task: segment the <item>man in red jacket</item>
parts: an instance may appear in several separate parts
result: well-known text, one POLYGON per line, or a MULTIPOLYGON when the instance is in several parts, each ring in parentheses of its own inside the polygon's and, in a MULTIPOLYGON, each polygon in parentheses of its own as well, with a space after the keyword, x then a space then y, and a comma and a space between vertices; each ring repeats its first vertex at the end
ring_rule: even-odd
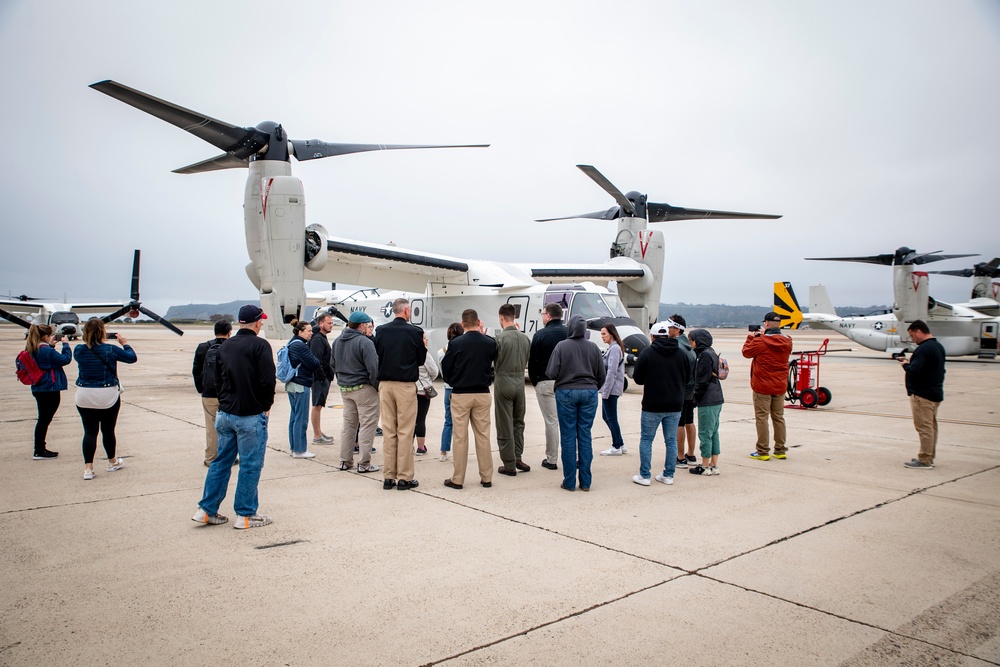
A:
POLYGON ((788 379, 788 363, 793 344, 791 338, 780 333, 780 316, 772 311, 764 316, 764 332, 759 330, 748 335, 742 350, 743 357, 752 359, 750 384, 752 388, 757 436, 756 451, 749 456, 762 462, 770 459, 768 416, 774 425, 774 459, 787 459, 786 432, 783 409, 788 379))

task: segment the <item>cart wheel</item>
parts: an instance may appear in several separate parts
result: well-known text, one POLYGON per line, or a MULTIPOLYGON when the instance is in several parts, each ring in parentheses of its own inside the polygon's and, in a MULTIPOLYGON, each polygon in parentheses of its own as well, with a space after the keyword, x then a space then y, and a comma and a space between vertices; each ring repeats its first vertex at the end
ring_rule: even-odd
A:
POLYGON ((829 404, 832 398, 831 392, 827 388, 823 387, 818 387, 816 391, 818 399, 818 406, 825 406, 829 404))
POLYGON ((799 400, 803 408, 813 408, 817 406, 819 399, 816 391, 812 389, 805 389, 800 393, 799 400))
POLYGON ((628 389, 629 385, 628 379, 626 376, 624 379, 623 387, 623 391, 625 391, 628 389))

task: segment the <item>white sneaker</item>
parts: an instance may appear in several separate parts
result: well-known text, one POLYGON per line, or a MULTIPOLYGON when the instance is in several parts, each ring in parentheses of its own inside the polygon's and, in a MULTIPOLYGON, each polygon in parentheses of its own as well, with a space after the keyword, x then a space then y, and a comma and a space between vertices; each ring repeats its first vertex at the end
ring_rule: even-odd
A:
POLYGON ((94 470, 85 468, 83 476, 84 481, 85 480, 90 480, 94 479, 94 470))
POLYGON ((312 439, 312 445, 331 445, 335 443, 333 437, 323 434, 322 433, 321 437, 312 439))
POLYGON ((379 470, 379 466, 377 464, 371 463, 367 465, 359 463, 357 469, 359 473, 377 472, 379 470))
POLYGON ((620 456, 624 454, 624 447, 619 449, 613 447, 600 452, 600 456, 620 456))
POLYGON ((709 474, 714 475, 718 475, 721 473, 720 472, 717 466, 711 466, 707 469, 708 473, 709 474))
POLYGON ((673 477, 668 477, 661 474, 655 476, 656 481, 660 482, 667 485, 672 485, 674 481, 673 477))
POLYGON ((440 461, 445 462, 447 462, 449 457, 447 452, 441 452, 440 459, 440 461))
POLYGON ((109 459, 107 465, 107 471, 110 472, 116 471, 120 469, 124 466, 124 461, 121 457, 113 459, 109 459))
POLYGON ((194 521, 202 524, 217 525, 223 524, 229 521, 227 517, 217 513, 213 515, 208 514, 205 510, 199 507, 192 519, 194 521))
POLYGON ((644 486, 650 486, 650 481, 648 478, 644 478, 639 475, 635 475, 631 480, 635 483, 644 486))
POLYGON ((306 450, 305 452, 292 452, 291 455, 293 458, 304 459, 314 458, 315 454, 306 450))
POLYGON ((233 526, 234 529, 246 529, 266 526, 272 523, 272 519, 269 517, 257 515, 256 514, 252 516, 237 516, 233 526))

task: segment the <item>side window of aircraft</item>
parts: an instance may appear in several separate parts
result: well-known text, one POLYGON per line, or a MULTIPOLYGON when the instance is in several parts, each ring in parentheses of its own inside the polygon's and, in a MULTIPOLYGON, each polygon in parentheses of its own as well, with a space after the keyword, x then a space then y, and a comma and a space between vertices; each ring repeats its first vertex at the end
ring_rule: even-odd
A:
POLYGON ((601 298, 599 294, 587 292, 578 292, 575 296, 570 311, 572 315, 581 315, 584 319, 599 318, 608 318, 612 317, 611 311, 601 298))
POLYGON ((611 294, 604 295, 604 300, 611 310, 614 316, 615 317, 628 318, 630 316, 622 301, 617 295, 611 294))
POLYGON ((558 303, 564 310, 568 309, 572 292, 545 292, 543 299, 543 306, 552 303, 558 303))

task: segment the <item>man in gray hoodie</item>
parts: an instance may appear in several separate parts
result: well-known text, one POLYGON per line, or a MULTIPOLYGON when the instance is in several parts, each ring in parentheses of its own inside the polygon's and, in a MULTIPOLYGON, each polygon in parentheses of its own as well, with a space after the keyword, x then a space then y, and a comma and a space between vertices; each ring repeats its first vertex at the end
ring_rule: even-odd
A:
POLYGON ((605 380, 606 374, 600 349, 586 337, 586 322, 582 316, 575 315, 570 318, 568 325, 568 338, 557 344, 551 356, 545 372, 546 376, 553 379, 558 413, 564 479, 560 487, 569 491, 575 491, 577 479, 577 463, 579 460, 579 482, 582 491, 589 491, 592 483, 591 466, 593 455, 591 430, 598 406, 598 390, 605 380))
POLYGON ((348 325, 332 345, 332 364, 342 396, 344 406, 340 453, 340 470, 349 470, 353 465, 355 433, 361 458, 357 470, 362 473, 379 471, 378 465, 371 463, 371 451, 380 414, 380 404, 378 390, 378 358, 374 342, 363 332, 373 319, 361 310, 350 314, 348 325))

